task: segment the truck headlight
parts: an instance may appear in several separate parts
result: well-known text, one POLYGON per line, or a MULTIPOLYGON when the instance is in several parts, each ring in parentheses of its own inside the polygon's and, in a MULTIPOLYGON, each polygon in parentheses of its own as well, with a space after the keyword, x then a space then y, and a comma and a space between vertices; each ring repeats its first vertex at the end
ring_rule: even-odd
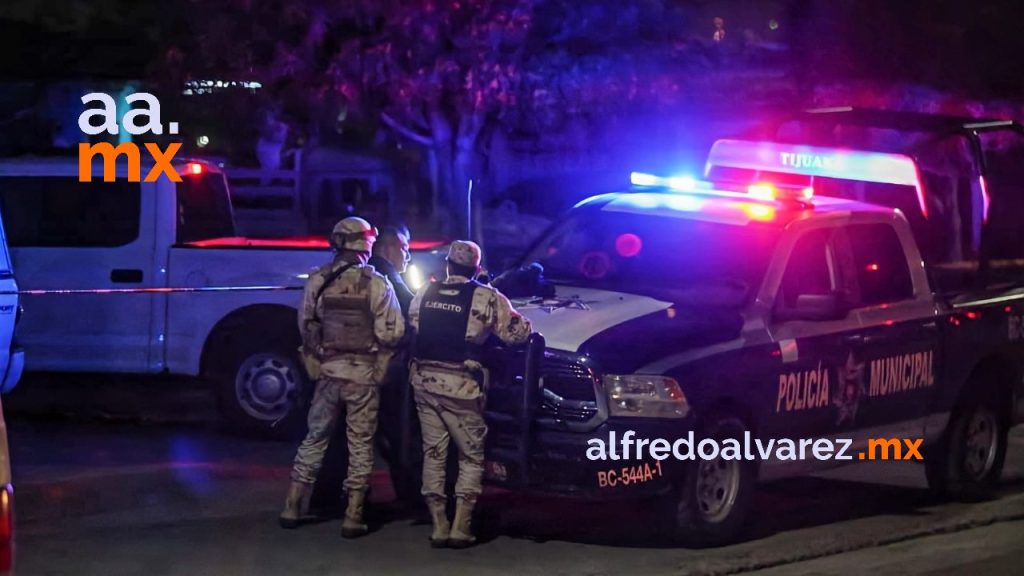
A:
POLYGON ((657 375, 638 375, 603 375, 603 385, 608 397, 610 414, 614 416, 648 417, 653 418, 685 418, 689 411, 688 402, 679 385, 674 379, 657 375))

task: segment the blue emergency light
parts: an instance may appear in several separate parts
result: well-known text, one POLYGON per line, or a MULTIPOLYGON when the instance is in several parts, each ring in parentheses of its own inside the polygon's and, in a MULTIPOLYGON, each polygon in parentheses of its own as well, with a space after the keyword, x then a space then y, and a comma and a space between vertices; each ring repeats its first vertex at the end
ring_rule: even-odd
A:
POLYGON ((692 192, 696 191, 702 187, 708 187, 692 177, 683 175, 682 176, 664 177, 646 173, 636 172, 632 172, 630 178, 631 184, 635 186, 644 187, 657 187, 666 188, 672 191, 679 192, 692 192))

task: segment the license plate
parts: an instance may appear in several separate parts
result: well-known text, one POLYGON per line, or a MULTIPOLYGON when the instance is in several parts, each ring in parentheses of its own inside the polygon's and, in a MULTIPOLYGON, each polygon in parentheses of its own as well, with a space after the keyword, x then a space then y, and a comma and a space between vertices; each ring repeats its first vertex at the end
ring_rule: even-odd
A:
POLYGON ((597 483, 599 488, 614 488, 641 484, 650 482, 663 476, 661 462, 659 461, 654 464, 645 463, 637 465, 597 471, 597 483))

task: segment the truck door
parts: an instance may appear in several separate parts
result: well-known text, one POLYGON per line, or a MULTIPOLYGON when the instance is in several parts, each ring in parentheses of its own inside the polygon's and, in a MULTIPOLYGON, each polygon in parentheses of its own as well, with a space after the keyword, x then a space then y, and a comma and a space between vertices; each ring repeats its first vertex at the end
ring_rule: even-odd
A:
POLYGON ((19 340, 26 350, 27 370, 146 372, 149 355, 152 296, 139 289, 155 286, 153 217, 155 194, 141 194, 140 184, 125 181, 80 183, 75 173, 54 176, 51 164, 47 174, 0 175, 0 202, 19 286, 26 293, 22 300, 26 313, 19 331, 19 340))
POLYGON ((934 300, 926 284, 919 285, 917 291, 902 240, 889 223, 854 223, 845 227, 836 242, 837 249, 849 252, 852 314, 859 320, 861 331, 847 340, 848 351, 855 360, 851 367, 858 375, 850 374, 849 386, 860 386, 856 426, 864 437, 920 437, 939 372, 939 342, 934 300))
POLYGON ((780 362, 777 374, 766 375, 771 381, 771 398, 765 430, 769 435, 793 439, 826 437, 836 430, 848 426, 852 415, 836 406, 835 399, 841 371, 847 361, 845 341, 857 333, 856 320, 840 312, 815 314, 807 309, 808 302, 837 297, 842 281, 832 240, 836 226, 813 228, 801 234, 796 240, 790 253, 775 297, 771 328, 773 340, 778 343, 780 362))

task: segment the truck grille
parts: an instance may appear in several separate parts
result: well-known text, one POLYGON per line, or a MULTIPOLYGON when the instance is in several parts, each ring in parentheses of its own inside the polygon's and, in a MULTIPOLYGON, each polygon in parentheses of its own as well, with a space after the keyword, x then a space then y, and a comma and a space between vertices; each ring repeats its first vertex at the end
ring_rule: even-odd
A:
POLYGON ((563 420, 583 422, 587 421, 594 417, 597 413, 597 406, 570 406, 561 404, 557 401, 546 398, 542 401, 540 410, 542 417, 552 418, 556 420, 563 420))
POLYGON ((564 421, 586 422, 597 414, 597 374, 581 360, 546 352, 542 370, 544 391, 539 412, 541 417, 564 421))
POLYGON ((542 372, 544 388, 565 399, 583 401, 596 401, 596 376, 591 369, 580 361, 556 356, 546 353, 542 372))

